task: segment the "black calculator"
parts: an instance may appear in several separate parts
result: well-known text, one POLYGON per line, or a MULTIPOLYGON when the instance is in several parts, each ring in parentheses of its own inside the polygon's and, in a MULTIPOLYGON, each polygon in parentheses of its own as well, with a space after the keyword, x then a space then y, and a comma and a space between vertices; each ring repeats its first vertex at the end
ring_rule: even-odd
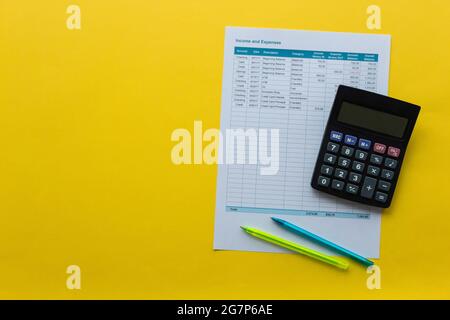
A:
POLYGON ((340 85, 337 91, 325 130, 312 178, 311 184, 313 188, 345 199, 362 203, 373 206, 386 208, 390 206, 407 146, 420 110, 419 106, 379 94, 346 86, 340 85))

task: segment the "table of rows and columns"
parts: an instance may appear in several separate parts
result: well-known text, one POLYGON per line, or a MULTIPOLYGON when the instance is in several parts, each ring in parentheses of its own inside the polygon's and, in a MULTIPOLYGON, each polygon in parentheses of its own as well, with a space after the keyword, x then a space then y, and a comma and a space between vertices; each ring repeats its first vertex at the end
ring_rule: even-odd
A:
MULTIPOLYGON (((238 164, 228 165, 227 176, 227 208, 244 211, 254 212, 266 208, 298 210, 302 212, 306 210, 333 211, 345 210, 341 203, 327 195, 313 196, 310 181, 324 129, 338 86, 342 84, 375 92, 377 88, 377 66, 378 56, 374 54, 251 48, 236 47, 234 51, 230 129, 234 129, 279 129, 279 172, 275 175, 260 175, 260 164, 238 164)), ((270 143, 270 130, 268 130, 268 140, 270 143)))

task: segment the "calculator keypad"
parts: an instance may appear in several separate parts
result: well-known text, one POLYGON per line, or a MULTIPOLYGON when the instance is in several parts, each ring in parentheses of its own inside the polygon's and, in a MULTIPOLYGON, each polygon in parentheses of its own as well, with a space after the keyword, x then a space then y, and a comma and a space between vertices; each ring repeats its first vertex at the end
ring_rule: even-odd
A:
POLYGON ((380 192, 376 192, 375 197, 376 200, 383 203, 387 201, 387 199, 388 195, 384 193, 380 192))
POLYGON ((381 173, 381 178, 385 179, 386 180, 392 180, 394 176, 394 172, 389 170, 383 169, 381 173))
POLYGON ((397 165, 397 160, 392 159, 390 158, 386 158, 385 161, 385 166, 392 169, 395 169, 397 165))
POLYGON ((359 187, 356 185, 355 185, 348 183, 346 187, 346 192, 351 194, 356 195, 358 194, 359 187))
POLYGON ((333 172, 334 168, 330 166, 326 165, 322 165, 321 168, 321 174, 328 176, 331 176, 333 172))
POLYGON ((356 145, 358 139, 357 138, 357 137, 350 135, 345 135, 345 139, 344 142, 345 144, 353 146, 356 145))
POLYGON ((353 161, 352 168, 352 170, 359 172, 363 172, 364 170, 365 164, 357 161, 353 161))
POLYGON ((398 158, 401 152, 399 148, 390 146, 377 142, 336 131, 331 131, 329 137, 329 141, 326 142, 326 151, 320 169, 320 174, 316 183, 320 186, 332 189, 336 192, 342 192, 356 197, 360 197, 366 199, 372 199, 381 204, 387 203, 389 197, 389 193, 393 191, 391 187, 398 167, 398 158))
POLYGON ((353 154, 354 150, 355 149, 350 147, 344 146, 342 148, 341 155, 348 157, 351 157, 353 154))
POLYGON ((400 149, 393 147, 389 146, 387 154, 390 156, 398 158, 400 154, 400 149))
POLYGON ((367 159, 368 153, 360 150, 357 150, 355 154, 355 157, 357 160, 364 161, 367 159))
POLYGON ((372 154, 370 158, 370 162, 373 164, 377 165, 381 165, 383 160, 383 157, 375 154, 372 154))
POLYGON ((334 142, 329 142, 327 146, 327 151, 331 153, 337 153, 340 147, 339 144, 333 143, 334 142))
POLYGON ((359 139, 359 145, 358 143, 359 148, 367 150, 369 150, 372 142, 370 140, 364 139, 359 139))
POLYGON ((379 180, 378 183, 378 189, 386 192, 390 190, 391 183, 385 181, 379 180))
POLYGON ((336 162, 336 156, 328 153, 326 153, 324 158, 324 162, 329 164, 333 164, 332 165, 336 162))
POLYGON ((356 174, 358 173, 351 172, 349 177, 349 181, 351 181, 353 183, 360 183, 361 179, 362 179, 362 175, 360 174, 356 174))
POLYGON ((379 143, 375 143, 374 146, 373 151, 376 152, 380 154, 384 154, 386 150, 386 145, 379 143))
POLYGON ((365 177, 363 187, 362 185, 361 195, 362 197, 371 199, 376 188, 377 179, 369 177, 365 177))
POLYGON ((343 134, 339 132, 335 131, 331 131, 330 136, 330 140, 332 141, 341 142, 343 137, 343 134))
POLYGON ((326 177, 322 176, 319 176, 318 183, 320 185, 326 187, 328 187, 330 183, 330 179, 326 177))
POLYGON ((334 179, 333 178, 331 187, 334 189, 339 190, 343 190, 344 186, 344 182, 339 180, 334 179))
POLYGON ((338 164, 341 167, 345 168, 349 168, 351 161, 350 159, 342 157, 339 157, 338 164))
POLYGON ((372 176, 376 177, 378 176, 380 172, 380 168, 375 166, 369 165, 368 167, 367 174, 372 176))
POLYGON ((345 179, 346 179, 348 171, 341 169, 336 169, 334 177, 335 176, 336 178, 345 179))

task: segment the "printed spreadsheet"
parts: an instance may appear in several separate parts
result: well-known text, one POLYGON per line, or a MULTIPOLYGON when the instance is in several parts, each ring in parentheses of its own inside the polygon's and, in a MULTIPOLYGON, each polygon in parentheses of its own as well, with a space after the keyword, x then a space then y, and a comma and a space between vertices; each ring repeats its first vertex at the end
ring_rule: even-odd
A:
POLYGON ((266 226, 265 231, 276 230, 270 223, 264 222, 272 215, 288 216, 291 221, 301 221, 303 226, 309 226, 323 236, 342 244, 349 242, 349 247, 373 257, 377 256, 379 247, 380 209, 352 202, 314 190, 310 185, 311 178, 324 130, 337 88, 341 84, 380 93, 387 94, 390 36, 269 29, 235 28, 226 28, 225 57, 222 97, 221 129, 279 129, 279 169, 276 175, 260 175, 260 164, 224 164, 219 166, 217 190, 215 248, 266 251, 280 251, 274 248, 247 239, 234 227, 245 221, 249 221, 255 225, 266 226), (357 245, 350 243, 350 239, 364 233, 368 236, 367 245, 357 245), (336 224, 341 226, 339 232, 330 231, 336 224), (354 233, 346 237, 341 232, 354 233), (231 240, 230 231, 237 236, 231 240))

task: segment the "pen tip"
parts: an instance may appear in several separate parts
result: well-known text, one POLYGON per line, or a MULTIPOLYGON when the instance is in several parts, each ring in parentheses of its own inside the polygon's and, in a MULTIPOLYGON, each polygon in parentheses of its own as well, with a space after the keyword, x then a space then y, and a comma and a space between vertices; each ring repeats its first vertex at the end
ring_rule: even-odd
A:
POLYGON ((247 230, 247 227, 243 226, 241 226, 239 227, 245 231, 247 230))
POLYGON ((281 223, 282 221, 282 220, 276 217, 271 217, 272 220, 276 222, 281 223))

